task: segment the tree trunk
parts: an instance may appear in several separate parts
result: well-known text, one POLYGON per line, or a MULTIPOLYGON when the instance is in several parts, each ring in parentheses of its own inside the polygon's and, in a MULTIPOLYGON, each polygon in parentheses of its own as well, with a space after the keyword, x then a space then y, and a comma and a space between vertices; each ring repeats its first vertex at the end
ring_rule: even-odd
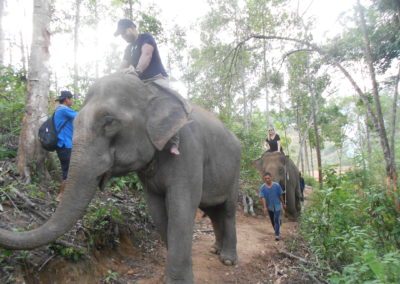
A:
MULTIPOLYGON (((94 1, 93 6, 94 4, 95 27, 95 46, 98 46, 99 38, 99 20, 100 22, 98 10, 98 5, 97 1, 94 1)), ((95 52, 96 56, 95 57, 95 78, 98 79, 99 77, 99 59, 98 50, 96 47, 95 52)))
MULTIPOLYGON (((304 159, 303 152, 301 152, 300 155, 301 172, 304 174, 304 159)), ((301 138, 302 137, 299 137, 299 141, 301 138)))
POLYGON ((31 52, 29 64, 28 81, 28 89, 25 110, 19 139, 19 143, 17 159, 17 166, 21 174, 29 184, 31 180, 32 169, 35 169, 44 174, 44 166, 45 152, 41 147, 37 137, 38 129, 47 116, 48 98, 50 73, 48 69, 50 36, 48 29, 50 21, 50 6, 48 0, 34 0, 33 19, 33 30, 31 52))
POLYGON ((307 142, 305 139, 304 146, 304 153, 306 165, 306 167, 308 175, 310 175, 310 166, 308 153, 307 146, 307 142))
POLYGON ((243 98, 243 112, 244 126, 244 130, 246 134, 247 132, 248 134, 250 125, 249 120, 248 107, 247 96, 246 87, 244 77, 244 72, 242 72, 241 77, 241 86, 243 98))
POLYGON ((20 43, 21 57, 21 61, 23 73, 25 74, 27 73, 26 62, 25 45, 24 43, 22 31, 19 32, 20 39, 20 43))
POLYGON ((74 59, 73 57, 74 63, 73 61, 74 66, 73 85, 73 89, 74 93, 78 93, 79 91, 79 85, 78 87, 79 81, 79 72, 77 58, 78 54, 79 42, 79 38, 80 18, 80 12, 82 0, 76 0, 75 5, 75 13, 74 34, 74 59))
MULTIPOLYGON (((267 129, 271 127, 270 121, 269 110, 269 100, 268 85, 266 81, 265 84, 265 100, 266 111, 265 113, 267 129)), ((266 40, 263 40, 263 68, 265 80, 267 80, 268 73, 267 68, 266 51, 267 53, 266 46, 266 40)))
MULTIPOLYGON (((357 126, 358 138, 356 142, 354 143, 357 144, 357 141, 359 146, 362 159, 361 161, 362 163, 363 170, 366 170, 365 156, 364 153, 364 140, 365 140, 362 134, 362 129, 361 124, 362 126, 361 120, 362 120, 360 112, 357 106, 356 105, 355 111, 356 109, 357 121, 357 126)), ((367 125, 366 126, 367 128, 367 125)))
POLYGON ((398 73, 395 79, 394 91, 393 106, 392 110, 391 127, 391 135, 390 146, 393 159, 395 162, 395 144, 396 130, 397 110, 398 106, 397 104, 399 91, 398 93, 398 90, 400 78, 400 64, 399 66, 398 73))
POLYGON ((133 20, 133 2, 132 0, 128 0, 128 3, 129 7, 127 12, 126 10, 127 18, 133 20))
POLYGON ((317 100, 317 96, 314 85, 311 78, 309 67, 309 62, 307 59, 307 74, 309 91, 311 96, 312 102, 312 113, 314 130, 315 134, 316 148, 317 159, 318 173, 319 188, 322 189, 323 182, 322 171, 322 163, 320 147, 320 140, 318 127, 317 116, 317 104, 318 106, 317 100))
POLYGON ((371 139, 371 135, 369 127, 370 120, 369 117, 368 112, 366 112, 365 121, 365 122, 366 140, 368 157, 367 158, 367 163, 369 168, 371 169, 372 152, 371 139))
POLYGON ((311 142, 309 146, 310 148, 310 155, 311 169, 313 179, 315 177, 314 172, 314 168, 313 153, 311 144, 311 142))
MULTIPOLYGON (((391 133, 391 145, 390 143, 391 148, 392 158, 395 163, 395 143, 396 129, 397 111, 398 89, 400 78, 400 64, 399 66, 399 70, 395 80, 394 97, 393 102, 392 119, 391 128, 392 126, 391 133)), ((392 182, 390 190, 395 193, 397 193, 397 179, 396 179, 392 182)), ((399 210, 400 208, 400 202, 397 198, 396 200, 396 206, 399 210)), ((397 196, 397 194, 394 195, 397 196)))
POLYGON ((4 11, 5 1, 7 0, 0 0, 0 66, 3 66, 4 64, 4 54, 5 50, 4 45, 4 32, 2 23, 3 21, 4 11))
POLYGON ((339 162, 339 176, 342 172, 342 159, 343 147, 339 147, 339 149, 337 149, 337 151, 339 162))
POLYGON ((313 90, 311 90, 313 98, 312 108, 313 118, 313 122, 315 135, 316 145, 317 162, 318 170, 318 176, 319 186, 321 190, 322 188, 322 182, 323 184, 322 175, 322 164, 320 147, 320 143, 318 126, 316 112, 315 113, 316 105, 316 101, 315 94, 313 90))

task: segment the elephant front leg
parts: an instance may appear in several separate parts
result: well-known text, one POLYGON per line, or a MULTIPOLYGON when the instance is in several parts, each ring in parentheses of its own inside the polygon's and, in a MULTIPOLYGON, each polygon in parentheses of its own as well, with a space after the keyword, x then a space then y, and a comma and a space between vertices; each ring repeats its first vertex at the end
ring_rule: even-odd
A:
POLYGON ((168 222, 167 236, 168 238, 168 247, 167 258, 166 275, 167 283, 175 283, 173 284, 182 283, 193 283, 192 261, 191 257, 192 249, 192 238, 195 214, 197 207, 190 199, 189 197, 185 198, 181 193, 173 198, 170 194, 167 198, 168 222))

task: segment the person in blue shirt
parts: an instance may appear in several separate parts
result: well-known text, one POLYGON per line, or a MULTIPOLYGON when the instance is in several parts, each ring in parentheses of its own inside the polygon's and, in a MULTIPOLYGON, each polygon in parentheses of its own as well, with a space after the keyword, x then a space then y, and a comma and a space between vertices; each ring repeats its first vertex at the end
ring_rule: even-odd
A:
MULTIPOLYGON (((145 82, 149 82, 153 81, 164 87, 169 88, 168 75, 162 63, 157 44, 153 36, 149 33, 145 33, 139 34, 136 26, 130 19, 122 19, 118 21, 117 29, 113 36, 121 36, 125 41, 129 43, 125 50, 122 62, 120 68, 120 72, 133 74, 136 75, 145 82)), ((175 134, 169 141, 170 149, 170 153, 174 155, 179 155, 179 135, 175 134)))
POLYGON ((60 96, 56 99, 61 105, 56 109, 54 117, 54 122, 56 130, 58 132, 58 138, 57 147, 56 151, 61 164, 62 174, 62 181, 59 194, 56 199, 56 201, 61 201, 64 191, 66 184, 66 180, 68 175, 68 171, 70 160, 72 147, 73 127, 73 121, 77 114, 77 112, 71 109, 73 102, 73 94, 69 91, 61 91, 60 96))
POLYGON ((285 210, 286 208, 284 197, 284 193, 281 187, 278 183, 272 182, 272 177, 270 173, 266 172, 263 177, 265 183, 261 187, 259 192, 259 196, 261 199, 264 214, 267 215, 268 212, 273 227, 275 232, 275 239, 278 240, 280 239, 280 234, 281 218, 280 220, 282 205, 285 210))

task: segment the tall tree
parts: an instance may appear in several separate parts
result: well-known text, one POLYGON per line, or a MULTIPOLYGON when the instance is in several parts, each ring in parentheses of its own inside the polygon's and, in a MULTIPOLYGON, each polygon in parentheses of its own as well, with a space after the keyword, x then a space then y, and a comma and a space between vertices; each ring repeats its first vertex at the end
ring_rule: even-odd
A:
POLYGON ((81 17, 81 8, 82 0, 75 0, 75 7, 74 28, 74 49, 73 66, 74 70, 73 77, 73 85, 74 93, 77 93, 79 90, 78 82, 79 80, 79 71, 77 57, 78 59, 79 39, 79 33, 81 17))
POLYGON ((3 65, 4 65, 4 51, 5 53, 4 44, 4 38, 3 21, 4 11, 5 5, 5 1, 7 0, 0 0, 0 66, 3 65))
POLYGON ((46 119, 47 113, 50 73, 48 68, 50 37, 49 27, 50 21, 50 5, 49 0, 34 0, 33 5, 33 29, 31 51, 29 63, 28 80, 28 91, 26 99, 26 104, 19 141, 19 145, 17 159, 17 165, 21 175, 25 178, 28 183, 32 180, 32 170, 35 169, 43 173, 44 169, 45 152, 41 147, 37 137, 38 130, 41 123, 46 119))
POLYGON ((367 26, 364 13, 364 7, 362 7, 359 0, 357 0, 357 10, 360 24, 363 36, 364 44, 364 52, 366 61, 369 71, 369 73, 372 85, 372 91, 373 95, 376 114, 372 114, 372 111, 368 111, 373 115, 374 122, 380 137, 380 142, 383 149, 384 155, 385 161, 386 159, 388 177, 390 177, 397 188, 397 177, 395 161, 391 151, 389 143, 386 129, 385 124, 383 118, 382 110, 379 93, 378 82, 376 78, 376 73, 374 63, 373 54, 371 48, 370 37, 368 33, 367 26))
POLYGON ((319 185, 321 189, 322 187, 323 180, 322 171, 322 167, 321 146, 320 137, 317 116, 317 96, 316 87, 314 82, 311 77, 310 73, 309 60, 307 60, 307 75, 309 91, 311 96, 312 113, 314 130, 315 139, 316 151, 317 158, 318 174, 319 185))

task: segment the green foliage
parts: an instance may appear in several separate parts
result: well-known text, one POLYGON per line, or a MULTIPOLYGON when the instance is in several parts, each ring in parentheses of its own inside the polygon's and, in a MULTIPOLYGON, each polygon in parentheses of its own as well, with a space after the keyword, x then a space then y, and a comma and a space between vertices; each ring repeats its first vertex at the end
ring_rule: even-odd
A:
POLYGON ((117 282, 119 277, 119 274, 118 273, 111 270, 109 270, 108 269, 107 274, 104 278, 103 282, 107 284, 116 282, 118 283, 120 282, 117 282))
POLYGON ((84 226, 88 232, 89 242, 91 246, 99 248, 99 247, 110 246, 112 247, 119 243, 119 236, 115 234, 116 229, 119 224, 123 224, 125 222, 125 218, 119 209, 115 204, 116 200, 110 198, 105 202, 98 200, 91 203, 87 209, 87 213, 83 219, 84 226))
POLYGON ((110 190, 117 194, 123 191, 129 191, 135 197, 133 197, 135 204, 135 218, 141 219, 141 221, 146 222, 150 221, 150 216, 147 211, 147 207, 144 196, 144 192, 143 187, 141 183, 137 174, 133 172, 132 174, 122 177, 112 179, 110 184, 108 187, 110 190))
POLYGON ((124 218, 118 208, 113 204, 115 200, 109 199, 108 202, 98 201, 90 204, 87 210, 87 213, 84 218, 85 226, 91 230, 91 231, 100 232, 104 230, 113 223, 122 223, 124 218))
POLYGON ((14 70, 8 67, 0 66, 0 159, 15 157, 17 152, 18 139, 24 108, 26 87, 25 76, 23 72, 14 70))
POLYGON ((257 159, 262 155, 265 150, 263 148, 263 142, 265 139, 266 128, 264 115, 260 112, 255 112, 252 117, 252 122, 247 132, 243 127, 243 123, 239 122, 232 123, 228 126, 237 136, 241 142, 242 152, 241 169, 240 173, 241 179, 249 181, 259 181, 259 176, 256 170, 252 165, 252 162, 257 159))
POLYGON ((115 178, 112 179, 109 186, 108 186, 111 190, 115 192, 119 192, 123 190, 139 191, 143 191, 143 187, 136 173, 133 173, 126 176, 115 178))
POLYGON ((307 175, 303 175, 304 181, 305 181, 305 185, 312 186, 310 187, 316 188, 318 187, 318 183, 316 179, 312 177, 307 175))
POLYGON ((0 250, 0 264, 3 263, 13 255, 13 250, 1 249, 0 250))
POLYGON ((160 43, 164 41, 165 41, 163 34, 164 34, 163 27, 161 23, 162 22, 157 19, 157 16, 158 12, 156 12, 154 7, 153 7, 146 13, 141 13, 141 19, 139 22, 140 31, 141 33, 146 32, 153 34, 154 36, 158 38, 160 43))
POLYGON ((21 251, 15 251, 11 250, 3 249, 0 248, 0 282, 3 283, 16 283, 17 278, 16 275, 18 274, 17 270, 18 271, 16 263, 17 263, 20 259, 23 263, 30 254, 30 252, 25 250, 21 251))
POLYGON ((336 272, 332 273, 331 282, 336 283, 363 283, 368 280, 372 283, 398 283, 400 279, 399 261, 400 257, 400 214, 395 210, 394 201, 387 198, 386 191, 382 186, 361 182, 363 174, 359 169, 339 176, 331 167, 324 170, 324 189, 314 191, 310 205, 303 215, 301 229, 303 236, 307 239, 312 250, 317 258, 328 263, 336 272))
POLYGON ((81 258, 85 253, 83 250, 76 249, 74 248, 65 247, 62 245, 53 243, 50 245, 50 249, 54 252, 52 253, 60 255, 69 260, 75 261, 75 262, 80 260, 81 258))

